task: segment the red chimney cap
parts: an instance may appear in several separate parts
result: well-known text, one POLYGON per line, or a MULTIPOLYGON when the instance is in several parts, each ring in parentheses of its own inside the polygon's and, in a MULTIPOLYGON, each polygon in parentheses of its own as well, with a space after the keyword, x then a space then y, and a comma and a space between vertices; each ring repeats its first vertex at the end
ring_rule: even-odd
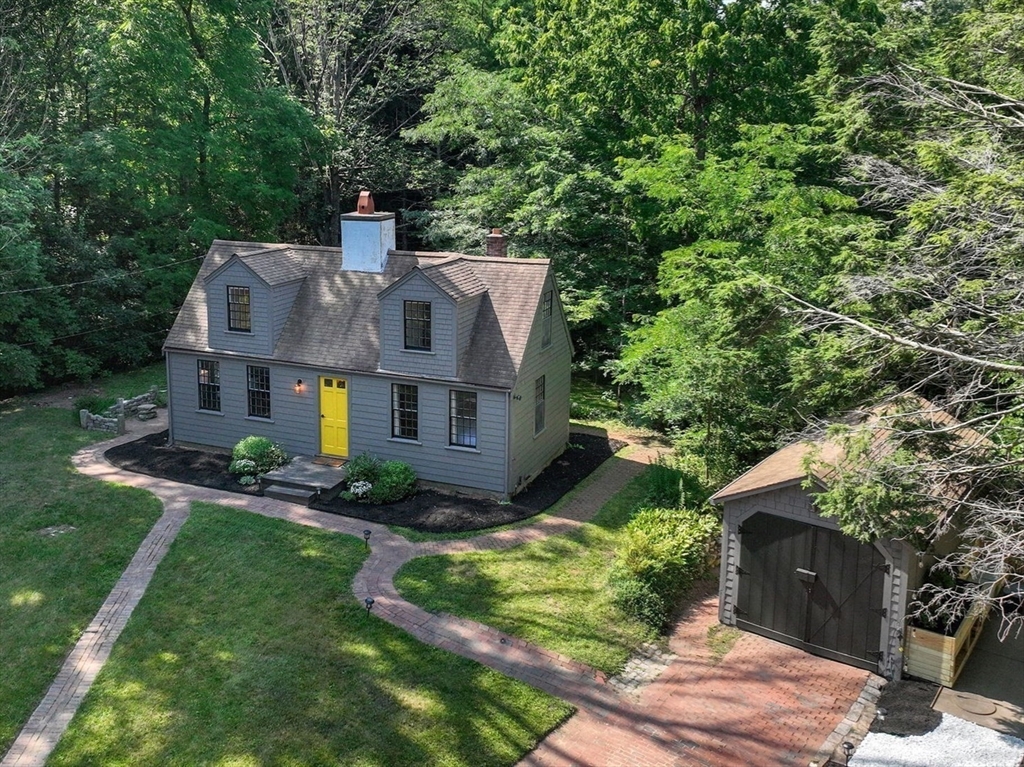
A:
POLYGON ((366 190, 360 192, 357 204, 357 208, 356 212, 359 214, 373 214, 375 211, 374 203, 371 192, 366 190))

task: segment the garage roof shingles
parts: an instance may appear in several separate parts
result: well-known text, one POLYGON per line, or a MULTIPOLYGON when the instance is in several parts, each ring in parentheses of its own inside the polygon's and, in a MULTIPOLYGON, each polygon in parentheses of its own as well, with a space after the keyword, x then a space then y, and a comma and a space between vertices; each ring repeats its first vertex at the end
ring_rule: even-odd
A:
POLYGON ((209 353, 217 351, 208 346, 205 280, 235 255, 269 284, 282 284, 306 276, 270 360, 340 371, 377 372, 380 358, 378 293, 417 267, 454 298, 483 294, 470 343, 457 372, 458 382, 511 389, 522 361, 534 317, 550 267, 548 260, 474 257, 459 254, 391 251, 383 273, 346 271, 341 268, 343 253, 340 248, 239 242, 215 240, 167 338, 164 349, 209 353))
MULTIPOLYGON (((847 459, 841 440, 824 438, 818 440, 795 442, 775 452, 715 493, 710 500, 718 503, 799 483, 811 478, 825 488, 836 471, 847 459), (813 454, 815 459, 808 464, 806 458, 813 454)), ((949 431, 954 435, 958 444, 971 450, 991 447, 992 443, 977 431, 961 424, 956 418, 927 400, 913 395, 905 395, 893 401, 853 415, 849 420, 854 428, 872 430, 872 445, 867 459, 879 458, 892 453, 896 446, 893 439, 895 421, 908 419, 919 422, 923 428, 949 431)))

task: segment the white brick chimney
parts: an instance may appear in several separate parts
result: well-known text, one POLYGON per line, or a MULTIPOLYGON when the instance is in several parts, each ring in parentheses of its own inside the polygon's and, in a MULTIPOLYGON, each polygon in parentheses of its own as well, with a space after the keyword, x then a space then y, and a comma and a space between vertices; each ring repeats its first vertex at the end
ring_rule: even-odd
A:
POLYGON ((375 213, 373 198, 369 191, 361 191, 355 212, 341 215, 342 269, 350 271, 372 272, 379 273, 383 271, 388 257, 388 251, 395 248, 395 213, 375 213))

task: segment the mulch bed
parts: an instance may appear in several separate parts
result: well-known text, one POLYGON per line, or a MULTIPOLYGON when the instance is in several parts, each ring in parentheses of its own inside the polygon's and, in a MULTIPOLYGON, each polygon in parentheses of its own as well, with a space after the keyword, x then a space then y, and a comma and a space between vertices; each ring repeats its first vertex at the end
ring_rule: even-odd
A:
POLYGON ((166 445, 169 431, 165 430, 109 449, 104 456, 115 466, 133 472, 193 485, 250 495, 260 495, 257 485, 243 486, 238 483, 236 477, 227 472, 231 459, 230 454, 166 445))
MULTIPOLYGON (((603 436, 573 432, 570 436, 570 447, 509 503, 446 493, 435 490, 423 490, 400 502, 378 506, 336 499, 330 502, 313 504, 312 508, 388 525, 396 525, 424 532, 449 533, 472 531, 511 523, 533 516, 550 507, 626 444, 603 436)), ((104 454, 111 463, 126 470, 189 484, 251 495, 260 495, 257 486, 242 487, 228 471, 229 455, 175 446, 166 447, 167 430, 110 449, 104 454)))

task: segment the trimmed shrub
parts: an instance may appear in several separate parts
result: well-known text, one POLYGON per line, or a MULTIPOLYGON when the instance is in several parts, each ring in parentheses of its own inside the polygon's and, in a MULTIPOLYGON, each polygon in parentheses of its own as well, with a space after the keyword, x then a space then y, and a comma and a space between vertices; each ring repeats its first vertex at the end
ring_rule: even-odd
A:
POLYGON ((651 626, 660 628, 666 621, 669 610, 663 598, 648 584, 628 574, 623 568, 614 567, 609 580, 615 603, 629 615, 651 626))
POLYGON ((351 460, 347 465, 347 490, 340 495, 347 501, 358 501, 376 504, 392 503, 408 496, 414 491, 416 479, 415 472, 409 464, 398 461, 383 461, 370 453, 363 453, 351 460))
POLYGON ((233 449, 232 456, 233 460, 229 466, 229 472, 244 475, 260 475, 279 467, 287 463, 288 457, 282 448, 268 438, 250 435, 239 441, 233 449))
POLYGON ((364 452, 350 460, 346 465, 346 479, 350 487, 357 482, 365 482, 374 483, 379 474, 382 462, 380 458, 367 452, 364 452))
POLYGON ((630 614, 660 629, 669 619, 672 608, 693 582, 707 571, 710 553, 720 527, 716 517, 687 509, 644 508, 638 510, 626 527, 626 540, 616 559, 610 580, 616 603, 630 614))
POLYGON ((378 477, 367 494, 367 500, 372 503, 380 504, 394 502, 402 499, 413 493, 416 480, 416 473, 409 464, 398 461, 385 461, 380 466, 378 477))

